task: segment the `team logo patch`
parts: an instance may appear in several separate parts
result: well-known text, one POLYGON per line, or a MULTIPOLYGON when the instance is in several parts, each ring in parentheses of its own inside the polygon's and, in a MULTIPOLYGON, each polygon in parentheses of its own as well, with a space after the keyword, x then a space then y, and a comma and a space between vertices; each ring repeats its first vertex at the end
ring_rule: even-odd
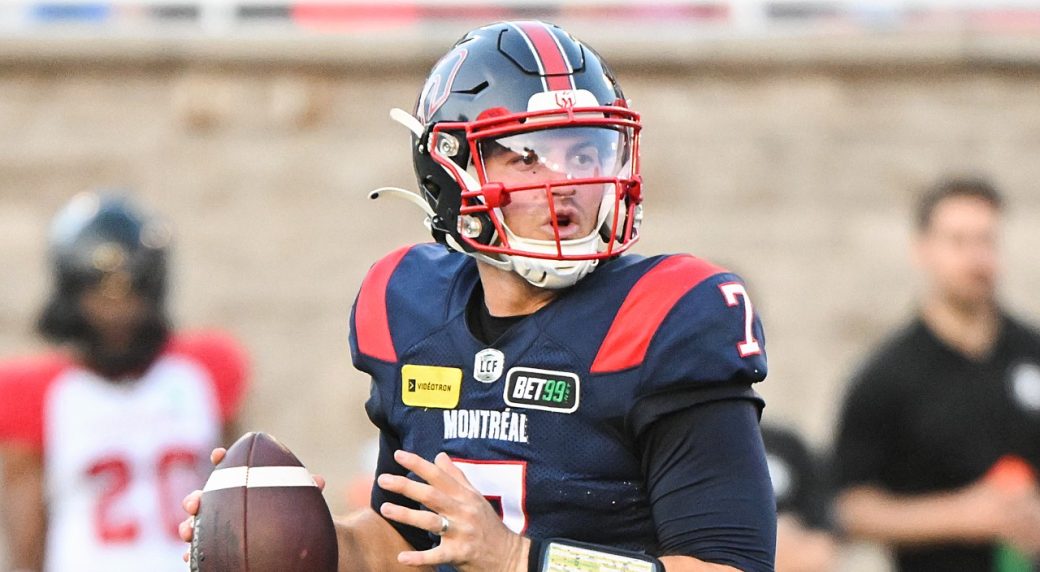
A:
POLYGON ((459 403, 462 381, 462 370, 458 368, 416 365, 407 364, 402 367, 402 402, 407 406, 448 409, 455 408, 459 403))
POLYGON ((540 92, 533 94, 528 103, 528 111, 571 109, 578 107, 595 107, 600 105, 594 94, 587 90, 579 89, 540 92))
POLYGON ((475 355, 473 377, 482 383, 492 383, 496 381, 501 377, 504 367, 504 354, 499 350, 492 348, 488 348, 479 352, 475 355))
POLYGON ((579 377, 573 373, 521 367, 514 367, 507 373, 504 391, 504 401, 509 405, 515 407, 546 410, 562 413, 573 413, 579 406, 579 377))

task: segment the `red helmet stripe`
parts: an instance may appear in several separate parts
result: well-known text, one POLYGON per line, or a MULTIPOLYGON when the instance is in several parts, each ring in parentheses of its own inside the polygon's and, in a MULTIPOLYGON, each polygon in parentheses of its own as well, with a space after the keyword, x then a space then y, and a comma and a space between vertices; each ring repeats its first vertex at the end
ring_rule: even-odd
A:
POLYGON ((386 302, 386 293, 389 280, 403 258, 413 246, 406 246, 394 251, 373 265, 362 283, 355 310, 355 323, 358 348, 361 353, 383 361, 394 362, 397 358, 389 326, 386 302))
POLYGON ((604 373, 622 370, 640 365, 643 361, 651 341, 663 321, 680 298, 706 279, 726 271, 708 262, 689 255, 671 256, 662 261, 640 278, 630 291, 615 317, 590 369, 591 373, 604 373))
POLYGON ((564 50, 555 36, 545 23, 532 22, 518 22, 516 26, 527 40, 543 75, 543 85, 547 91, 568 90, 575 89, 573 78, 573 69, 564 50))

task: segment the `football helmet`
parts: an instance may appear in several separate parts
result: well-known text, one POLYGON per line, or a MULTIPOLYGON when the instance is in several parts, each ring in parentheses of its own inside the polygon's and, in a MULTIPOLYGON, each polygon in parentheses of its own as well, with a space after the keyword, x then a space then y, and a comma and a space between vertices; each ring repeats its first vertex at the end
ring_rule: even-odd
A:
POLYGON ((534 20, 496 23, 469 32, 434 66, 421 91, 412 117, 397 109, 390 115, 412 131, 413 164, 434 240, 499 268, 514 271, 535 286, 554 289, 572 286, 604 259, 621 254, 637 240, 642 216, 642 187, 639 166, 640 116, 630 108, 611 72, 597 53, 559 27, 534 20), (523 193, 541 209, 542 222, 537 236, 519 234, 503 212, 518 194, 523 193), (560 198, 577 189, 600 194, 597 211, 586 216, 579 236, 573 229, 572 213, 560 198), (522 176, 502 177, 491 166, 492 157, 504 156, 519 168, 522 176))
POLYGON ((138 210, 124 195, 113 192, 86 192, 76 196, 54 217, 49 234, 49 258, 54 281, 53 291, 39 318, 38 329, 47 338, 56 343, 69 343, 81 349, 81 359, 89 366, 107 377, 114 379, 146 368, 166 343, 169 330, 165 309, 167 254, 171 235, 166 225, 138 210), (131 292, 146 300, 147 311, 136 325, 130 348, 108 348, 96 328, 86 316, 80 301, 83 293, 90 288, 99 288, 102 295, 118 301, 131 292))
POLYGON ((170 235, 166 226, 139 211, 126 196, 115 192, 88 192, 77 195, 57 214, 52 223, 49 240, 50 259, 59 291, 72 294, 90 286, 103 282, 117 294, 119 289, 131 289, 157 302, 163 301, 166 289, 166 264, 170 235))

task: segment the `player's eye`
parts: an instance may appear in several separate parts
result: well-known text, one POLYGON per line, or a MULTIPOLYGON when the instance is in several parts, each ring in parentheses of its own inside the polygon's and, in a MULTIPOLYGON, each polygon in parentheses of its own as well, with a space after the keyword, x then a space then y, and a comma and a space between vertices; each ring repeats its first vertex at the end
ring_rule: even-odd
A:
POLYGON ((593 169, 599 165, 599 154, 597 149, 593 146, 584 146, 576 150, 571 154, 569 162, 572 168, 587 171, 593 169))
POLYGON ((533 168, 538 164, 540 159, 538 154, 533 150, 525 148, 520 152, 515 154, 509 159, 508 164, 514 169, 522 171, 527 171, 533 168))

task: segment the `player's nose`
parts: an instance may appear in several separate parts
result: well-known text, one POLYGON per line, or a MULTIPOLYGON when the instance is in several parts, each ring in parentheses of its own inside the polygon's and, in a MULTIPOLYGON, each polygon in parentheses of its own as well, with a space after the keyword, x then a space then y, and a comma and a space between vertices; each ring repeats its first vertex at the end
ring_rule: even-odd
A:
POLYGON ((552 193, 554 197, 569 197, 574 195, 577 191, 576 187, 572 184, 568 182, 569 183, 553 185, 552 189, 552 193))

